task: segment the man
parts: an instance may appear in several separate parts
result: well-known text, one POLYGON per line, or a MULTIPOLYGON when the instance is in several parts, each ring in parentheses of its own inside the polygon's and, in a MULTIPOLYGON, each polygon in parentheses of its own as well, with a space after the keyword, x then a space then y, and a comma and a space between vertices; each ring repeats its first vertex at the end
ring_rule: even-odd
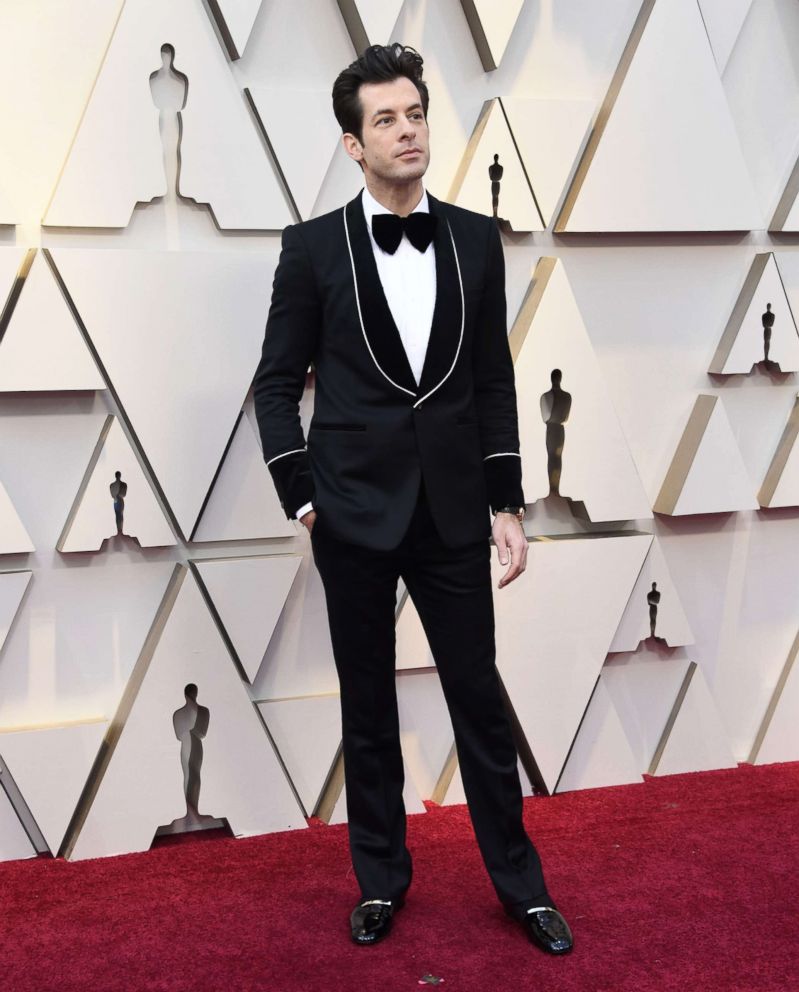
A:
POLYGON ((350 849, 362 896, 350 919, 353 941, 370 945, 386 937, 411 881, 411 857, 407 845, 395 678, 395 606, 398 577, 402 577, 421 618, 438 670, 453 724, 461 774, 480 850, 499 898, 538 946, 555 955, 570 951, 573 937, 545 887, 538 854, 524 831, 517 759, 496 673, 489 536, 493 535, 501 563, 509 566, 498 587, 513 581, 525 568, 527 545, 521 523, 523 505, 513 368, 507 340, 503 253, 494 220, 441 202, 425 191, 421 180, 428 166, 427 89, 418 52, 397 44, 372 47, 337 77, 332 102, 347 153, 362 169, 366 189, 342 209, 285 230, 254 395, 264 454, 287 517, 298 517, 309 530, 314 559, 324 585, 333 650, 341 688, 343 743, 350 849), (297 408, 310 362, 316 371, 315 406, 306 448, 297 408))

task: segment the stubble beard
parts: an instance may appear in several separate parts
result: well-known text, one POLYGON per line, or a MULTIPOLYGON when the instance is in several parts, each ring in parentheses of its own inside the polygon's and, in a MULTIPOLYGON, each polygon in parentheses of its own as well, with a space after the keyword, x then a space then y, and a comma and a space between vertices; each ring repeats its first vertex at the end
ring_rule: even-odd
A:
POLYGON ((420 180, 425 174, 429 165, 429 155, 426 159, 415 163, 413 167, 409 169, 401 167, 401 171, 387 169, 383 171, 372 169, 373 176, 380 182, 388 185, 401 186, 410 185, 420 180))

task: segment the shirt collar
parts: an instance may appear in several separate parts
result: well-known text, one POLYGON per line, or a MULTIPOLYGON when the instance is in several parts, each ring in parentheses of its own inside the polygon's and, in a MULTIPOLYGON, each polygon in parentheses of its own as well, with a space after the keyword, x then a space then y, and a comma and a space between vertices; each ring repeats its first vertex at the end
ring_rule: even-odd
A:
MULTIPOLYGON (((377 201, 371 194, 365 185, 362 194, 362 204, 367 226, 371 229, 371 219, 376 214, 387 214, 392 212, 377 201)), ((411 212, 430 212, 429 208, 428 195, 424 187, 422 196, 418 204, 411 212)))

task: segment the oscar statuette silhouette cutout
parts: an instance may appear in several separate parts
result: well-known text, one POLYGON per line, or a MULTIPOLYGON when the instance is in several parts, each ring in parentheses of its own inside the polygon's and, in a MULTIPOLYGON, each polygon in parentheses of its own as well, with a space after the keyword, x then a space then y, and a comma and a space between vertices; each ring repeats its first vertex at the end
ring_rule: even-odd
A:
POLYGON ((124 499, 127 494, 128 484, 122 480, 120 471, 115 471, 115 481, 111 483, 109 487, 113 503, 117 532, 117 536, 123 536, 124 518, 124 499))
POLYGON ((499 162, 499 155, 494 153, 493 162, 489 167, 488 171, 491 184, 492 208, 493 218, 498 219, 498 210, 501 180, 504 173, 504 168, 499 162))
POLYGON ((191 682, 184 688, 185 704, 173 713, 173 724, 175 735, 180 743, 180 759, 183 773, 186 816, 174 820, 171 826, 188 830, 199 829, 209 826, 215 826, 219 823, 214 816, 199 813, 199 801, 201 782, 201 770, 203 759, 203 740, 207 734, 210 720, 210 709, 197 703, 198 687, 191 682))
POLYGON ((653 581, 651 590, 647 595, 647 602, 649 606, 650 638, 655 639, 662 640, 662 638, 656 638, 656 624, 658 611, 658 607, 661 597, 661 593, 657 589, 657 584, 653 581))
POLYGON ((149 81, 153 102, 159 110, 159 129, 163 146, 165 171, 167 182, 167 199, 174 199, 178 194, 180 166, 180 140, 182 127, 181 112, 186 103, 188 92, 188 81, 186 76, 175 69, 174 64, 175 51, 171 45, 166 44, 161 47, 161 67, 150 75, 149 81))
POLYGON ((771 303, 766 303, 766 310, 762 315, 762 320, 764 347, 764 363, 768 366, 772 364, 769 358, 772 335, 772 331, 775 321, 775 315, 771 309, 771 303))
POLYGON ((571 412, 572 396, 561 388, 562 372, 558 368, 551 371, 551 389, 542 395, 540 399, 541 416, 546 426, 546 438, 547 466, 550 490, 549 495, 560 495, 559 489, 562 470, 562 460, 565 443, 565 425, 571 412))

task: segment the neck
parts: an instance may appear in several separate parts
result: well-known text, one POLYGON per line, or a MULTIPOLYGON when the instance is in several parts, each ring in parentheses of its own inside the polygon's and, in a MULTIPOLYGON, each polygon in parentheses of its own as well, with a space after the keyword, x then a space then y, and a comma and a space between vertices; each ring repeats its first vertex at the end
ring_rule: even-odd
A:
POLYGON ((365 178, 365 184, 369 192, 380 204, 393 213, 403 216, 408 216, 419 203, 422 197, 424 190, 421 178, 403 184, 389 183, 381 181, 375 177, 365 178))

